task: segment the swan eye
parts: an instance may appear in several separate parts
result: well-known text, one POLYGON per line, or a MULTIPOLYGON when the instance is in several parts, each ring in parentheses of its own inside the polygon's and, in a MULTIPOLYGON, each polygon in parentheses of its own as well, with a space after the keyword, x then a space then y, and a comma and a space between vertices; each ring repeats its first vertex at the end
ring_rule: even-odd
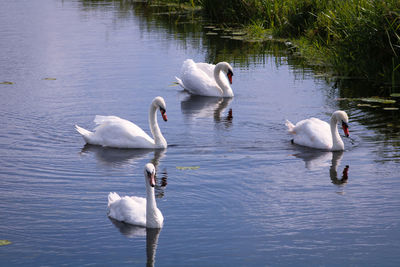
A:
POLYGON ((228 70, 227 75, 233 76, 233 72, 230 70, 228 70))
POLYGON ((146 170, 147 175, 150 176, 151 176, 152 173, 150 171, 146 170))
POLYGON ((160 111, 163 115, 166 111, 164 108, 160 107, 160 111))

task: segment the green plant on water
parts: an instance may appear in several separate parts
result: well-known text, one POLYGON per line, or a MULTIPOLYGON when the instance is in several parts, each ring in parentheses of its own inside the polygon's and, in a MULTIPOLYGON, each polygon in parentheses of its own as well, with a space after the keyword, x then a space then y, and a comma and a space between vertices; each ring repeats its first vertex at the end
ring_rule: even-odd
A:
POLYGON ((390 83, 393 89, 400 80, 400 1, 396 0, 379 1, 375 0, 336 0, 330 1, 312 0, 204 0, 200 2, 206 14, 217 21, 223 23, 241 23, 249 26, 253 35, 260 31, 256 26, 261 25, 270 30, 275 37, 281 37, 294 38, 301 43, 300 52, 315 58, 319 57, 326 65, 331 65, 338 75, 364 78, 379 83, 390 83))

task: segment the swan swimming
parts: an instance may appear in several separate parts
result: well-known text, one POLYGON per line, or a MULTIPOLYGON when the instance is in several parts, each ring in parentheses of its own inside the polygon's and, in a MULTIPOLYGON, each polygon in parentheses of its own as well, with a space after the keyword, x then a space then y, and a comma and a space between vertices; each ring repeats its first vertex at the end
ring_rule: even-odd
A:
POLYGON ((330 124, 326 122, 316 118, 311 118, 300 121, 294 126, 290 121, 286 120, 286 125, 288 128, 288 132, 293 135, 292 143, 313 148, 331 151, 344 151, 344 144, 339 134, 337 127, 337 122, 341 123, 345 136, 349 138, 348 123, 348 115, 343 111, 338 110, 333 113, 331 117, 330 124))
POLYGON ((116 220, 135 225, 151 228, 161 228, 163 225, 163 216, 161 212, 157 207, 154 190, 155 182, 155 177, 156 171, 154 165, 148 162, 145 166, 144 172, 146 188, 146 198, 132 196, 132 197, 127 196, 121 197, 116 192, 110 192, 108 196, 108 216, 116 220))
POLYGON ((221 62, 215 65, 206 63, 195 63, 192 59, 188 59, 183 62, 181 73, 181 78, 175 77, 180 86, 191 94, 196 95, 219 97, 233 97, 234 94, 230 85, 232 83, 233 69, 228 62, 221 62))
POLYGON ((163 120, 167 122, 166 107, 164 99, 159 96, 154 98, 150 106, 149 117, 148 117, 150 129, 153 136, 153 139, 135 124, 127 120, 114 116, 101 116, 97 115, 94 120, 97 125, 93 132, 87 130, 77 125, 75 125, 76 130, 82 135, 86 143, 94 145, 99 145, 107 147, 124 148, 167 148, 167 143, 160 130, 157 121, 156 110, 159 109, 161 113, 163 120))

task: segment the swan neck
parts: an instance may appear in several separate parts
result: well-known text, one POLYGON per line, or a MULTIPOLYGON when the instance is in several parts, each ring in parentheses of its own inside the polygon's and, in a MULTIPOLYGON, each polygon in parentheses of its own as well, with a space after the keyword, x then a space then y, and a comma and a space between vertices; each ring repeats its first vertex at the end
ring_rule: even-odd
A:
POLYGON ((146 224, 147 226, 151 226, 150 224, 154 223, 156 220, 156 211, 157 207, 155 197, 155 193, 154 187, 151 187, 147 182, 146 185, 146 189, 147 193, 146 200, 146 224))
POLYGON ((214 69, 214 77, 217 84, 221 89, 222 91, 222 96, 225 97, 231 97, 233 96, 233 92, 229 84, 225 84, 221 79, 220 75, 221 69, 222 68, 220 64, 217 64, 214 69))
POLYGON ((162 134, 158 125, 157 116, 156 117, 157 107, 152 104, 150 107, 149 116, 149 126, 154 139, 155 147, 159 148, 163 147, 164 149, 166 146, 166 141, 162 134))
POLYGON ((332 151, 337 151, 344 150, 344 144, 340 136, 338 131, 337 124, 338 122, 336 117, 334 116, 331 117, 330 126, 332 137, 332 151))

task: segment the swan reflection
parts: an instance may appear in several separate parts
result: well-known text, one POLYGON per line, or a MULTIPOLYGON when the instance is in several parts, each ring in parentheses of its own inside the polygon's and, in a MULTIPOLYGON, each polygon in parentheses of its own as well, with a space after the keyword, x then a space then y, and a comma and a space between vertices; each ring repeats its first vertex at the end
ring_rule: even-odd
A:
POLYGON ((152 152, 154 153, 153 157, 150 161, 157 169, 155 192, 156 198, 162 198, 164 195, 164 190, 168 183, 167 182, 168 176, 167 171, 165 168, 161 171, 158 170, 158 166, 160 161, 165 155, 166 149, 158 149, 154 150, 148 149, 125 149, 111 148, 94 145, 87 144, 81 149, 81 154, 90 153, 94 153, 97 160, 99 162, 102 164, 114 166, 118 166, 130 164, 131 165, 140 160, 146 158, 148 154, 152 152))
POLYGON ((300 148, 301 152, 292 155, 296 157, 301 158, 305 163, 305 167, 310 170, 314 170, 324 168, 329 168, 330 178, 333 184, 339 185, 343 185, 347 183, 348 179, 348 175, 349 165, 345 166, 342 172, 342 176, 339 180, 337 169, 341 162, 343 155, 343 151, 332 152, 322 151, 317 151, 306 148, 300 148))
POLYGON ((119 166, 128 164, 132 164, 142 159, 146 158, 148 154, 154 151, 154 155, 151 161, 155 167, 157 167, 161 158, 163 158, 166 150, 164 149, 158 149, 154 150, 150 149, 124 149, 104 147, 95 145, 86 144, 81 150, 81 154, 94 153, 96 158, 99 163, 106 165, 119 166))
POLYGON ((228 111, 226 116, 222 117, 222 112, 227 108, 229 104, 232 100, 232 98, 206 97, 207 96, 188 95, 181 103, 181 109, 184 117, 191 120, 201 118, 213 117, 216 123, 224 122, 228 127, 231 123, 233 118, 232 112, 232 108, 228 111))
POLYGON ((161 228, 148 228, 132 225, 118 221, 108 217, 114 225, 120 232, 120 233, 129 238, 143 237, 146 236, 146 246, 147 262, 146 266, 154 266, 155 261, 155 257, 157 248, 159 235, 161 231, 161 228))
POLYGON ((292 155, 294 156, 301 159, 305 162, 305 167, 310 170, 315 170, 325 168, 330 166, 329 162, 332 158, 332 152, 323 151, 315 150, 304 147, 299 147, 300 152, 292 155))
POLYGON ((333 184, 339 185, 343 185, 347 183, 348 179, 348 175, 349 165, 346 165, 342 172, 342 176, 341 179, 338 179, 337 168, 338 164, 339 165, 343 155, 343 151, 340 151, 336 152, 332 152, 333 154, 332 159, 332 163, 330 169, 330 177, 333 184))

